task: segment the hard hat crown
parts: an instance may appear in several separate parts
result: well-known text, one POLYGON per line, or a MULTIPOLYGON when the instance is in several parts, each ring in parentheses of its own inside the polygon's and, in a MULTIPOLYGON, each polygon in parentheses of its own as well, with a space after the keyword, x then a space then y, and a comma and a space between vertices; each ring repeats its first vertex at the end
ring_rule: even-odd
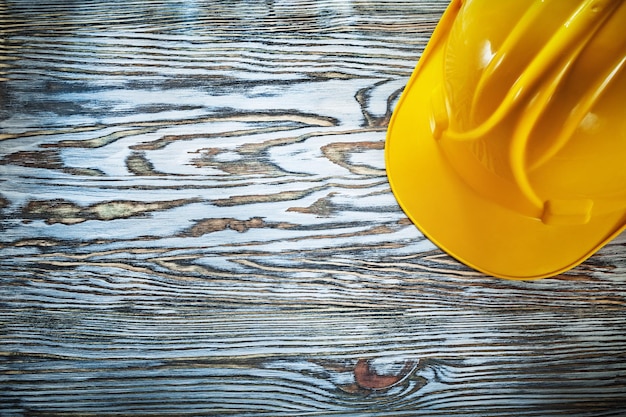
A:
POLYGON ((626 209, 626 31, 626 2, 619 0, 588 0, 576 2, 571 0, 498 2, 486 0, 470 0, 462 4, 443 48, 443 83, 433 91, 431 99, 431 128, 451 166, 468 185, 483 196, 523 215, 537 218, 550 225, 587 223, 592 213, 601 214, 626 209))

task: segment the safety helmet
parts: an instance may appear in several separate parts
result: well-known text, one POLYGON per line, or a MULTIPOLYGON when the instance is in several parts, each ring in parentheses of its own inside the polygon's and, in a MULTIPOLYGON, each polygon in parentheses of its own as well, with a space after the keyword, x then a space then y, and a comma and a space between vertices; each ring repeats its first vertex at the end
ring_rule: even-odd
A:
POLYGON ((484 273, 509 279, 531 279, 556 275, 578 265, 626 228, 626 0, 528 0, 504 1, 482 0, 452 0, 417 65, 394 112, 388 130, 385 153, 388 177, 394 194, 407 215, 430 240, 462 262, 484 273))

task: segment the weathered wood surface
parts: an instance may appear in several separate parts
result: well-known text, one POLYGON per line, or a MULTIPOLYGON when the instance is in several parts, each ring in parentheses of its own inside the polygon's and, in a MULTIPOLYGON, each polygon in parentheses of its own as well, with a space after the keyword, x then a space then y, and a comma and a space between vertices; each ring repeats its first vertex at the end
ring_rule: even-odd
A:
POLYGON ((0 9, 0 416, 215 415, 451 416, 626 416, 626 238, 619 238, 581 266, 559 277, 533 282, 510 282, 482 276, 450 259, 420 235, 397 206, 385 177, 383 157, 384 132, 393 106, 447 2, 443 1, 93 1, 3 0, 0 9))

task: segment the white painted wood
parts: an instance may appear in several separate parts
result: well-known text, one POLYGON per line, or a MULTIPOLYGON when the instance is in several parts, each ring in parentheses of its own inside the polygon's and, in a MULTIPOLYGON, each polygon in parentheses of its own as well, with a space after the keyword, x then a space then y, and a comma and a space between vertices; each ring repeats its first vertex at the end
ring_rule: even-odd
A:
POLYGON ((0 6, 0 416, 216 415, 451 416, 616 416, 626 414, 626 270, 624 238, 619 238, 582 265, 559 277, 533 282, 510 282, 482 276, 452 260, 420 235, 397 206, 385 177, 383 154, 386 125, 398 97, 447 2, 443 1, 172 1, 80 2, 9 0, 0 6))

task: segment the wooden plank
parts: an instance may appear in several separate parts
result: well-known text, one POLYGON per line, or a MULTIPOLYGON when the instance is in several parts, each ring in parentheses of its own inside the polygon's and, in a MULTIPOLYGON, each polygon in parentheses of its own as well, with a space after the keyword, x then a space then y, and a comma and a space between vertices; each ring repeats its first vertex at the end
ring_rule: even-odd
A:
POLYGON ((452 260, 419 234, 396 204, 384 172, 383 150, 386 125, 396 102, 447 1, 176 1, 78 2, 9 0, 0 4, 0 398, 0 416, 216 415, 451 416, 617 416, 626 414, 625 237, 618 238, 585 263, 560 277, 532 282, 514 282, 485 277, 452 260))

